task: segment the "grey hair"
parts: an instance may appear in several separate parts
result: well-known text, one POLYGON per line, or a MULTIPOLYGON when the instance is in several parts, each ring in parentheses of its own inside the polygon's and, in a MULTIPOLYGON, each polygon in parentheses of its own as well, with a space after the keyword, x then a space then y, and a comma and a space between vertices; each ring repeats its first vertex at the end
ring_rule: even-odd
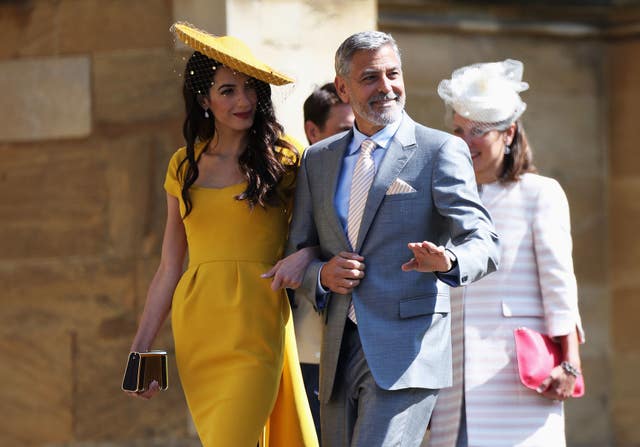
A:
POLYGON ((355 52, 363 50, 370 51, 377 50, 387 45, 391 46, 400 61, 401 59, 400 52, 395 40, 390 34, 378 31, 364 31, 352 35, 345 40, 336 51, 335 58, 335 71, 338 76, 345 76, 349 74, 351 61, 355 52))

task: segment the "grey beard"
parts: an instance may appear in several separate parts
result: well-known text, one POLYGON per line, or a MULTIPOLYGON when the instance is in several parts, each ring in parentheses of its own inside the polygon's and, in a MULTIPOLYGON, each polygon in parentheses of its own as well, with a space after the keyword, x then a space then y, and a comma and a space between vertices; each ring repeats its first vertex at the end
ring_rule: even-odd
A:
POLYGON ((405 97, 403 96, 399 98, 394 94, 387 95, 379 95, 371 98, 369 103, 366 104, 366 107, 361 107, 360 104, 352 104, 352 106, 358 114, 366 118, 370 122, 379 126, 385 126, 397 121, 400 117, 405 105, 405 97), (384 99, 396 99, 396 105, 393 109, 380 112, 373 110, 371 106, 371 102, 381 100, 384 99))

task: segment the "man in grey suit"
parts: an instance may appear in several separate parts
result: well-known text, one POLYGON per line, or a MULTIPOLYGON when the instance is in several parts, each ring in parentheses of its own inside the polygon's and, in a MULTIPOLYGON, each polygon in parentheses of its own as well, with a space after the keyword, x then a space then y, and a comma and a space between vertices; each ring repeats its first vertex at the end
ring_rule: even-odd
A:
MULTIPOLYGON (((319 370, 320 350, 323 321, 306 299, 294 301, 293 312, 296 340, 303 378, 309 404, 318 436, 320 436, 320 408, 318 396, 319 382, 319 370)), ((349 129, 353 126, 354 116, 350 105, 343 102, 338 95, 334 83, 330 82, 315 89, 305 101, 303 106, 305 135, 311 145, 323 139, 349 129)))
POLYGON ((336 87, 342 100, 351 104, 356 118, 354 129, 318 142, 305 151, 298 179, 288 251, 318 245, 320 257, 309 265, 295 297, 309 299, 325 319, 321 354, 320 393, 323 446, 418 446, 422 441, 439 388, 451 385, 451 351, 448 285, 459 286, 478 279, 496 269, 498 261, 497 239, 488 213, 480 203, 468 148, 460 138, 416 124, 404 111, 405 96, 399 51, 391 35, 380 32, 361 32, 348 37, 336 52, 336 87))

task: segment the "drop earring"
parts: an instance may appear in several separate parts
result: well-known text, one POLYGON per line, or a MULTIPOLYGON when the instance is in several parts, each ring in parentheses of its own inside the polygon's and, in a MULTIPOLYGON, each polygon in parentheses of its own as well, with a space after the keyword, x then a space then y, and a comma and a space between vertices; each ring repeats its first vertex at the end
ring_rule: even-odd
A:
POLYGON ((204 113, 204 117, 208 119, 209 117, 208 109, 205 109, 204 113))
POLYGON ((508 144, 506 140, 504 141, 505 145, 504 150, 504 154, 507 155, 511 153, 511 148, 509 144, 508 144))

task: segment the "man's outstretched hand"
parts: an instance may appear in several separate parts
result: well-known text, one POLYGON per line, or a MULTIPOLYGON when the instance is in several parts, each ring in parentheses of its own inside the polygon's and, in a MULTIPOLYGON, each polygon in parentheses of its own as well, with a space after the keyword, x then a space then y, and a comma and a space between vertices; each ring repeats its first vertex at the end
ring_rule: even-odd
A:
POLYGON ((408 248, 413 252, 414 257, 400 267, 404 271, 435 272, 448 272, 452 267, 452 262, 444 247, 435 245, 427 240, 422 242, 412 242, 408 244, 408 248))

